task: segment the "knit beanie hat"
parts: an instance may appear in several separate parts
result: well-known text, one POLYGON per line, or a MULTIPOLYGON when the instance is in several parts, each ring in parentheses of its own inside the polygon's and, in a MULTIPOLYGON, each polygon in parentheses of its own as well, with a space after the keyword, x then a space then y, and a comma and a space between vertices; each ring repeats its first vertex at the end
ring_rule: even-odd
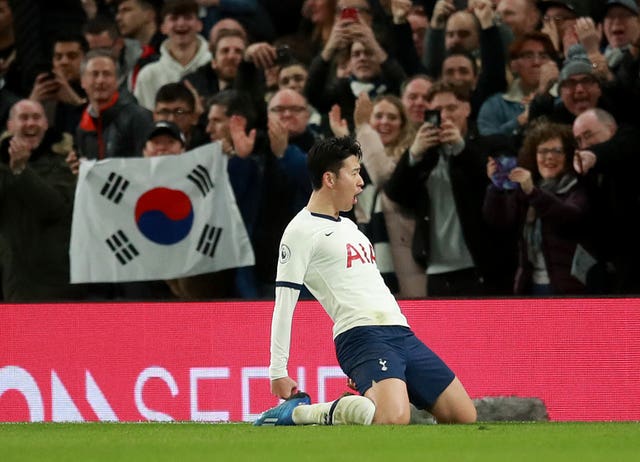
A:
POLYGON ((568 78, 572 76, 581 74, 594 75, 594 69, 585 49, 581 44, 575 44, 569 48, 567 55, 559 75, 558 83, 561 85, 568 78))

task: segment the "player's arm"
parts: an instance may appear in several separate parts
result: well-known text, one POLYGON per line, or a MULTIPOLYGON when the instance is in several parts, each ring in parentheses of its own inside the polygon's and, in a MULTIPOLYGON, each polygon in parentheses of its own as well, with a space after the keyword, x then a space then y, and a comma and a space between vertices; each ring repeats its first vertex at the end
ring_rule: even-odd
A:
POLYGON ((290 348, 292 321, 295 308, 304 279, 311 253, 309 245, 297 245, 308 241, 308 237, 303 233, 297 233, 295 230, 284 235, 281 244, 276 280, 276 296, 271 328, 271 355, 269 371, 272 393, 282 398, 287 398, 297 391, 297 383, 289 377, 287 369, 290 348))
POLYGON ((281 286, 276 286, 276 302, 272 319, 271 334, 271 361, 269 370, 269 374, 271 379, 271 392, 281 398, 285 399, 297 392, 297 383, 288 376, 287 365, 289 355, 291 335, 291 329, 293 314, 299 295, 299 289, 293 287, 281 286))

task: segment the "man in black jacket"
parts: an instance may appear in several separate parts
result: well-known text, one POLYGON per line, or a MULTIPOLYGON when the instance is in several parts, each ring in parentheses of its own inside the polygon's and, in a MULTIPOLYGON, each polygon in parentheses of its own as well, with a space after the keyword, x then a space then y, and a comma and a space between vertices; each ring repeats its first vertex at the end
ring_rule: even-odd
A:
POLYGON ((428 276, 427 293, 431 296, 478 296, 510 293, 515 265, 515 236, 503 235, 489 229, 482 217, 482 204, 488 180, 486 174, 487 156, 510 149, 508 139, 499 136, 487 137, 477 136, 468 121, 471 109, 468 88, 437 81, 427 94, 431 109, 440 111, 441 122, 439 126, 426 122, 421 126, 411 147, 402 157, 385 189, 389 198, 416 212, 414 256, 426 263, 428 276))
POLYGON ((88 103, 76 133, 76 143, 78 150, 78 156, 93 159, 100 159, 112 157, 131 157, 140 156, 145 142, 145 134, 150 131, 153 121, 152 113, 138 105, 129 93, 118 91, 118 83, 117 64, 109 52, 97 49, 87 53, 81 67, 81 83, 87 95, 88 103))
POLYGON ((640 231, 640 197, 637 186, 637 173, 640 168, 640 158, 637 152, 640 139, 637 129, 627 126, 619 126, 611 114, 601 109, 588 109, 578 116, 573 125, 573 132, 580 149, 574 157, 574 166, 577 172, 585 175, 596 185, 594 201, 597 213, 596 226, 601 260, 612 264, 608 270, 613 271, 612 287, 604 287, 604 290, 620 294, 636 295, 640 293, 640 246, 638 242, 640 231))
POLYGON ((8 135, 0 144, 0 263, 2 267, 2 279, 3 299, 7 301, 60 301, 84 298, 84 287, 69 285, 69 241, 75 181, 64 161, 64 155, 71 146, 49 129, 42 105, 38 101, 20 100, 11 109, 8 124, 8 135))

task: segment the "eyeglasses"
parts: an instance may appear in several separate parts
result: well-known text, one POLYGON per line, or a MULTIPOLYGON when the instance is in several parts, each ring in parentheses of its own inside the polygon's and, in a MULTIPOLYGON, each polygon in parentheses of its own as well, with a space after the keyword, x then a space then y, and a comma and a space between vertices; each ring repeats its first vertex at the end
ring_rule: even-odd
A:
POLYGON ((297 114, 301 113, 307 110, 307 106, 275 106, 271 108, 270 107, 269 111, 275 113, 283 113, 286 111, 288 111, 292 113, 297 114))
POLYGON ((590 140, 591 140, 600 133, 603 131, 601 130, 598 130, 594 131, 587 131, 580 135, 574 137, 578 145, 578 147, 583 148, 590 146, 590 140))
POLYGON ((175 116, 177 117, 187 115, 192 113, 194 111, 187 110, 180 108, 172 109, 165 108, 155 111, 158 116, 164 117, 175 116))
POLYGON ((629 11, 630 12, 624 11, 617 12, 611 9, 607 14, 606 13, 605 19, 610 20, 608 21, 618 20, 622 21, 637 17, 629 11))
POLYGON ((537 151, 537 155, 541 157, 543 157, 549 154, 560 156, 558 155, 564 155, 564 149, 561 147, 553 147, 551 148, 538 148, 537 151))
POLYGON ((539 52, 527 51, 519 54, 518 58, 523 60, 532 61, 536 58, 541 61, 545 61, 550 59, 550 57, 548 53, 544 52, 539 52))
POLYGON ((572 91, 576 89, 579 84, 583 87, 588 87, 594 85, 598 82, 596 78, 592 76, 587 75, 580 78, 574 78, 576 79, 569 78, 563 82, 560 86, 562 89, 566 89, 572 91))

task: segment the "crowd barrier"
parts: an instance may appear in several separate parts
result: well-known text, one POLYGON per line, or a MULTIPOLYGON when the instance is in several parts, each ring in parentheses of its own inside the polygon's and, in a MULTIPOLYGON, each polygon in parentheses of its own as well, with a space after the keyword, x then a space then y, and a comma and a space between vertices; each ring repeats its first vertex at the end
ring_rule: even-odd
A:
MULTIPOLYGON (((268 370, 270 321, 273 302, 236 302, 210 303, 115 303, 0 305, 0 421, 250 421, 277 401, 269 392, 268 370)), ((473 398, 492 396, 540 397, 553 421, 611 421, 640 420, 640 299, 610 299, 516 299, 400 301, 401 306, 415 332, 453 368, 473 398)), ((300 302, 295 312, 289 373, 315 401, 331 400, 346 390, 346 380, 335 360, 330 319, 315 301, 300 302)))

